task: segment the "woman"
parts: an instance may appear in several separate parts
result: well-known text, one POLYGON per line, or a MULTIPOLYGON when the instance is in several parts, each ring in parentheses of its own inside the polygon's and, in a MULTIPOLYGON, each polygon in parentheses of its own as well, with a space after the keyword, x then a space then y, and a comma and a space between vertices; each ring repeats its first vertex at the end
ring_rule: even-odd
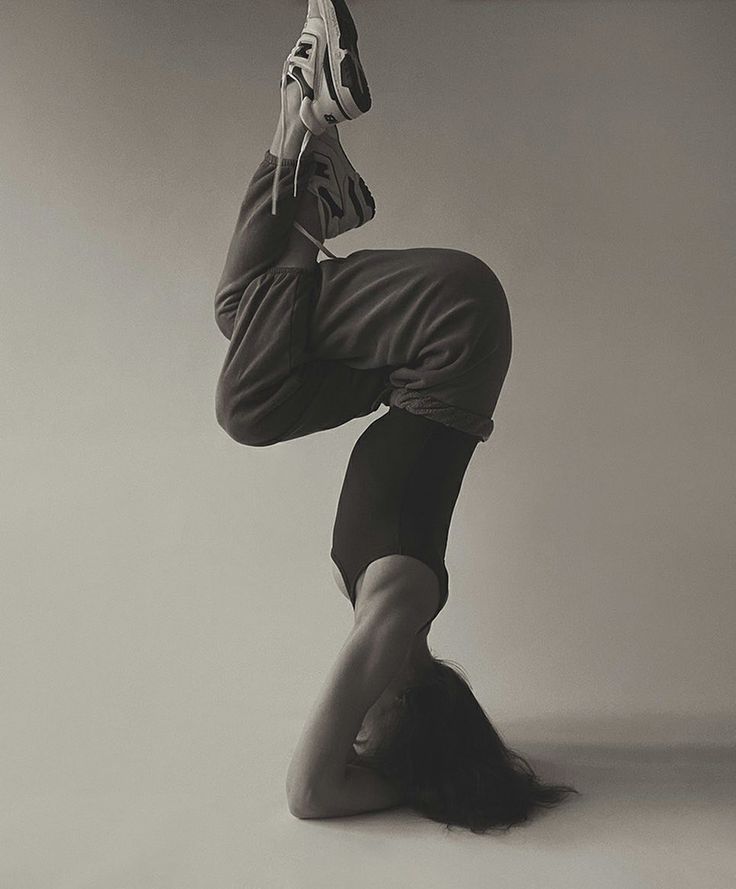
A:
POLYGON ((458 670, 432 655, 427 644, 428 629, 448 598, 448 579, 444 561, 449 524, 465 471, 476 446, 491 437, 493 413, 511 360, 511 326, 506 296, 494 273, 480 260, 462 251, 436 249, 362 250, 340 259, 324 247, 324 241, 365 224, 376 214, 373 196, 342 150, 336 125, 366 113, 372 101, 359 56, 354 22, 343 0, 310 0, 304 30, 285 63, 281 81, 281 113, 273 142, 248 185, 216 297, 216 322, 230 342, 217 390, 217 419, 230 436, 244 445, 265 446, 329 429, 388 405, 389 409, 364 430, 352 451, 337 509, 331 552, 337 584, 354 607, 355 622, 303 731, 286 776, 289 810, 299 818, 327 817, 409 805, 433 819, 479 831, 524 821, 537 807, 557 803, 571 788, 542 785, 526 762, 504 745, 458 670), (332 258, 317 263, 318 249, 332 258))

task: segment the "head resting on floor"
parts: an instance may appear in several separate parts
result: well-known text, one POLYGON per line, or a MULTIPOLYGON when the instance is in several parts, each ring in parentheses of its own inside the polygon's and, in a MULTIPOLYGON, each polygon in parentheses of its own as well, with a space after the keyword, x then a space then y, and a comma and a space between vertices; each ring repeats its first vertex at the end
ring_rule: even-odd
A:
POLYGON ((507 747, 473 694, 470 684, 458 664, 431 656, 403 673, 402 680, 389 689, 362 728, 361 763, 377 770, 402 790, 406 804, 432 820, 468 828, 481 834, 490 828, 507 827, 525 821, 538 809, 551 807, 576 791, 571 787, 543 783, 523 757, 507 747))

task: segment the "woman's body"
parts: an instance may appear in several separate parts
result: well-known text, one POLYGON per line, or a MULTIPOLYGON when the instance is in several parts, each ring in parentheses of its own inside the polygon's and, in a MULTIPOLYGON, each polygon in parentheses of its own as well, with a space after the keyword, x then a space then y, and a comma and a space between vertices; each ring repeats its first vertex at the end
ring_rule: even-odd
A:
MULTIPOLYGON (((305 29, 284 67, 281 115, 271 148, 257 168, 244 199, 216 297, 217 324, 231 342, 217 388, 217 419, 240 444, 266 446, 332 428, 388 404, 389 409, 363 432, 352 453, 334 523, 332 556, 336 582, 353 606, 356 620, 302 733, 289 770, 287 788, 291 811, 301 817, 347 814, 400 804, 408 795, 377 769, 361 768, 355 757, 380 748, 382 728, 402 694, 442 672, 427 643, 429 627, 448 597, 444 555, 451 514, 475 446, 492 435, 493 414, 511 358, 511 331, 508 304, 497 277, 481 260, 460 251, 425 248, 359 251, 345 258, 315 261, 324 236, 363 225, 376 209, 371 196, 319 118, 344 120, 346 105, 356 117, 370 106, 352 20, 343 0, 310 0, 305 29), (336 61, 328 92, 329 60, 336 61)), ((436 701, 448 694, 437 685, 436 701)))

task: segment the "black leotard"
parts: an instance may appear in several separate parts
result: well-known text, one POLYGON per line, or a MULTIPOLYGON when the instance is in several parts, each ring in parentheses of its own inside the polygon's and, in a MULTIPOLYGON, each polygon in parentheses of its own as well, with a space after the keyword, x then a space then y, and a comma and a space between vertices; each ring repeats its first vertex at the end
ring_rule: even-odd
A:
POLYGON ((367 427, 357 441, 351 454, 338 504, 333 533, 331 556, 341 573, 355 608, 355 583, 361 573, 372 561, 390 554, 405 554, 419 559, 436 572, 440 586, 440 602, 433 621, 448 599, 448 575, 444 560, 451 518, 466 469, 480 438, 393 406, 389 410, 367 427))

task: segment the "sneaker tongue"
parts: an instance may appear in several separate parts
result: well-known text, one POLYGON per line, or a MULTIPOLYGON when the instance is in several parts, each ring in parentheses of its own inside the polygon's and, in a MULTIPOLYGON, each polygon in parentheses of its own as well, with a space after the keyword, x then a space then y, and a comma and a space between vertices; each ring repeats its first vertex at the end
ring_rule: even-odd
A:
MULTIPOLYGON (((325 28, 323 19, 320 17, 313 17, 309 16, 305 21, 302 31, 302 36, 305 31, 312 35, 319 35, 324 41, 325 37, 325 28)), ((297 41, 298 44, 301 41, 297 41)))

